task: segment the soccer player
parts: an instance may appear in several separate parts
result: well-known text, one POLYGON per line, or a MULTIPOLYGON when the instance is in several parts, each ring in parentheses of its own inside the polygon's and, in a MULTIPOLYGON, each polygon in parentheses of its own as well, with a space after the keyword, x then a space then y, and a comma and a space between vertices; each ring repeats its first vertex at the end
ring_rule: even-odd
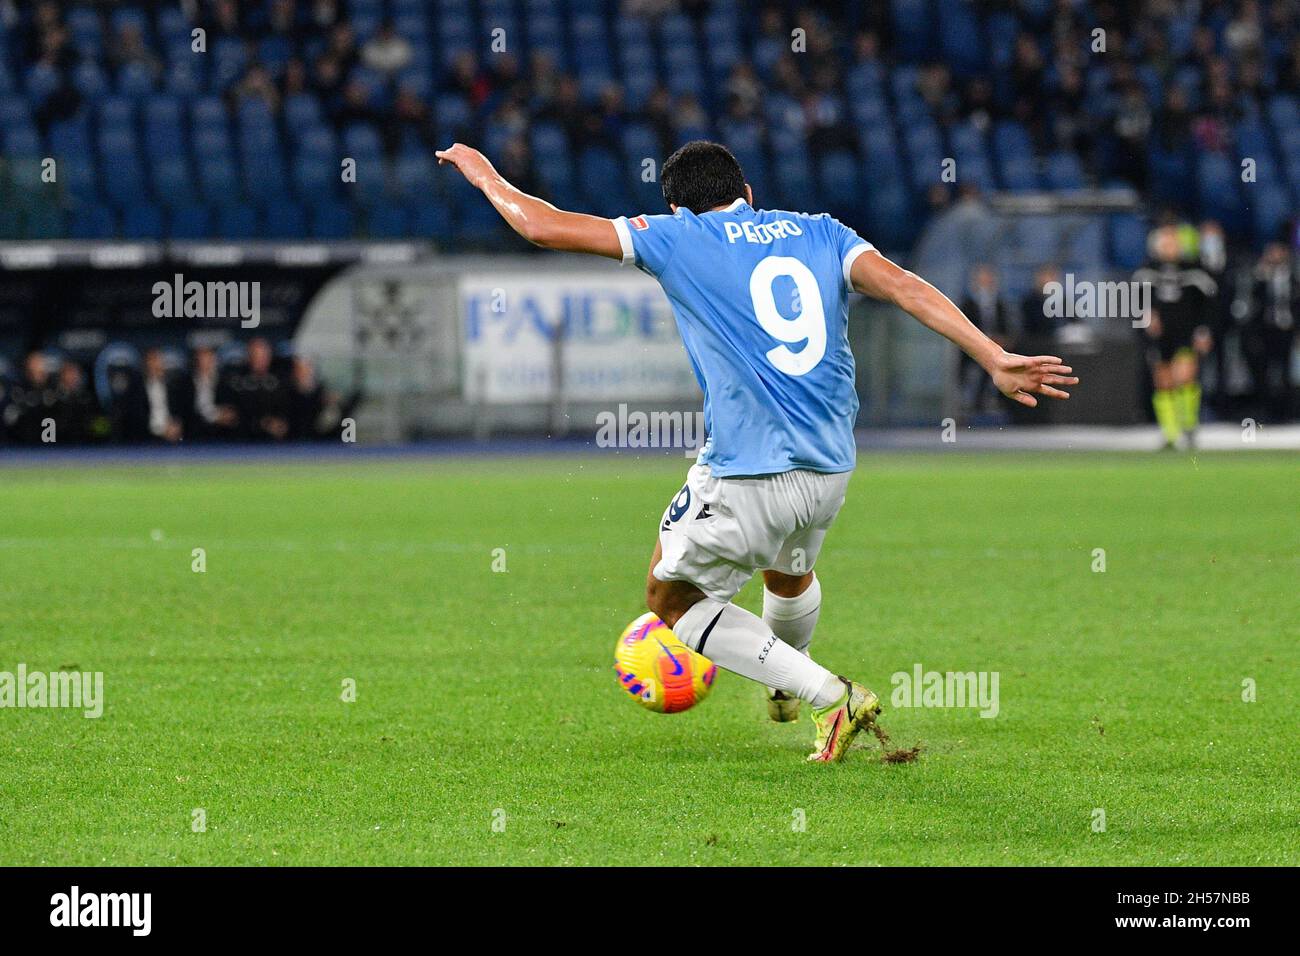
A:
POLYGON ((609 219, 560 210, 511 186, 480 152, 459 143, 437 153, 440 163, 454 164, 522 237, 544 248, 595 254, 633 264, 659 281, 670 302, 690 361, 702 389, 708 439, 662 519, 647 581, 646 604, 689 646, 725 668, 767 686, 772 718, 793 719, 799 699, 811 703, 816 732, 812 761, 840 760, 859 731, 872 725, 881 709, 876 693, 817 664, 807 655, 823 597, 813 568, 825 536, 844 500, 855 459, 854 424, 858 408, 847 328, 847 295, 853 290, 894 303, 958 345, 988 372, 1001 393, 1032 408, 1040 396, 1067 398, 1059 387, 1077 383, 1059 357, 1010 355, 986 336, 934 287, 890 262, 850 229, 829 216, 757 209, 740 165, 724 146, 696 140, 680 148, 662 166, 661 186, 671 213, 609 219), (762 618, 730 602, 757 570, 766 583, 762 618))

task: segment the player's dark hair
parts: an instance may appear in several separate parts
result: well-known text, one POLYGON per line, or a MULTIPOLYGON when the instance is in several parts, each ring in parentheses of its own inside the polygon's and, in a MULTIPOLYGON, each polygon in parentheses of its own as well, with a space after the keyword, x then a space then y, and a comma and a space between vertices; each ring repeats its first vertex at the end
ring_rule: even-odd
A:
POLYGON ((739 163, 731 152, 723 145, 713 142, 698 140, 687 143, 675 151, 662 166, 661 185, 664 198, 669 204, 688 209, 697 215, 745 196, 745 176, 739 163))

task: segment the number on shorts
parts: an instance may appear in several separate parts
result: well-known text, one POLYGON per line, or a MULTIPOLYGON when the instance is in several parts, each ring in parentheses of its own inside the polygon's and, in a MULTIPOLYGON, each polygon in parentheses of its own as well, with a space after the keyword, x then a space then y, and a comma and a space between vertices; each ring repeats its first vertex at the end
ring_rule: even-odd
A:
POLYGON ((819 287, 812 271, 800 260, 785 256, 768 256, 757 264, 750 277, 750 292, 756 318, 764 331, 779 342, 792 344, 806 342, 802 350, 796 353, 785 344, 776 346, 766 353, 766 358, 781 372, 794 376, 802 376, 812 370, 825 356, 827 335, 825 315, 819 287), (800 313, 791 319, 784 318, 777 309, 773 288, 774 279, 784 276, 793 280, 802 306, 800 313))

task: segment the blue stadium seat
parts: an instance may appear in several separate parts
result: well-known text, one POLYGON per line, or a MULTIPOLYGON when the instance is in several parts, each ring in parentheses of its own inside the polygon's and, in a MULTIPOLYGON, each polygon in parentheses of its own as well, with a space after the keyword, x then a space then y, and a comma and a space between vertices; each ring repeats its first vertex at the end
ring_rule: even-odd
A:
POLYGON ((97 55, 101 48, 102 36, 102 28, 98 12, 91 8, 78 6, 67 10, 66 24, 72 40, 77 49, 86 55, 97 55))
POLYGON ((56 206, 44 203, 30 207, 25 211, 23 236, 27 239, 38 239, 43 240, 59 238, 66 234, 63 212, 56 206))
POLYGON ((195 198, 194 178, 187 161, 183 156, 174 155, 158 159, 153 165, 153 192, 163 204, 170 206, 186 205, 193 202, 195 198))
POLYGON ((472 120, 472 110, 464 97, 454 94, 446 94, 438 97, 435 105, 436 125, 440 141, 450 142, 460 138, 460 133, 472 120))
POLYGON ((5 95, 0 97, 0 132, 17 127, 33 127, 31 112, 24 97, 5 95))
POLYGON ((156 25, 159 36, 165 40, 183 38, 188 44, 190 37, 191 25, 183 11, 174 7, 165 7, 157 11, 156 18, 156 25))
MULTIPOLYGON (((624 128, 622 139, 622 147, 625 158, 636 168, 645 158, 654 159, 657 169, 666 157, 661 156, 662 147, 657 136, 649 126, 639 123, 633 123, 624 128)), ((727 139, 728 143, 733 152, 743 151, 745 145, 736 139, 727 139)))
POLYGON ((298 145, 299 157, 323 163, 332 161, 339 156, 339 146, 334 132, 331 127, 323 124, 304 128, 300 133, 298 145))
POLYGON ((81 204, 94 204, 99 198, 99 191, 96 179, 94 161, 88 152, 57 157, 57 172, 58 180, 69 197, 81 204))
POLYGON ((407 237, 411 234, 410 213, 406 206, 389 203, 381 203, 370 209, 367 219, 367 232, 372 237, 386 239, 394 239, 407 237))
POLYGON ((144 64, 133 62, 125 65, 119 69, 116 79, 116 87, 119 94, 137 98, 145 96, 153 92, 155 88, 155 76, 144 64))
POLYGON ((1050 188, 1060 190, 1082 189, 1085 185, 1082 167, 1078 158, 1074 153, 1058 152, 1048 157, 1046 169, 1047 182, 1050 188))
POLYGON ((846 87, 851 99, 855 100, 868 96, 878 97, 884 95, 883 85, 885 81, 885 71, 882 65, 877 61, 863 61, 853 66, 846 76, 846 87))
POLYGON ((533 125, 531 135, 531 146, 533 154, 538 157, 558 157, 567 154, 569 147, 568 138, 562 129, 553 123, 539 122, 533 125))
POLYGON ((256 211, 249 205, 242 203, 236 203, 220 207, 217 211, 216 231, 220 238, 231 240, 250 240, 258 237, 259 233, 256 211))
POLYGON ((0 239, 7 240, 15 240, 24 238, 23 230, 24 228, 22 211, 18 206, 9 204, 0 204, 0 239))
POLYGON ((178 95, 188 97, 199 95, 206 86, 206 74, 201 61, 191 59, 173 64, 168 68, 164 81, 165 87, 171 92, 178 95))
POLYGON ((218 37, 209 43, 209 54, 212 58, 213 72, 211 79, 213 91, 224 90, 241 76, 247 67, 247 48, 242 38, 228 37, 218 37))
POLYGON ((339 202, 327 201, 316 204, 311 210, 310 216, 311 224, 311 237, 318 239, 342 239, 351 238, 355 232, 355 218, 351 208, 339 202))
POLYGON ((382 152, 382 147, 378 134, 373 127, 367 124, 354 124, 345 129, 343 137, 344 151, 347 156, 359 160, 378 158, 382 152))
POLYGON ((1029 133, 1020 123, 1013 121, 1001 121, 995 125, 993 132, 993 150, 997 158, 1003 162, 1018 157, 1029 157, 1033 155, 1033 145, 1029 133))
POLYGON ((289 193, 289 189, 285 163, 277 152, 256 157, 246 157, 244 161, 245 168, 251 172, 245 179, 245 192, 251 198, 263 203, 270 202, 289 193))
MULTIPOLYGON (((48 139, 50 151, 57 156, 87 155, 90 151, 91 138, 84 118, 57 122, 51 125, 48 139)), ((130 139, 130 127, 117 127, 118 141, 123 138, 130 139)), ((104 131, 108 133, 112 139, 112 131, 104 131)), ((23 152, 20 148, 15 152, 23 152)))
POLYGON ((88 60, 78 65, 73 72, 73 86, 80 95, 88 100, 95 100, 107 94, 110 88, 108 79, 95 61, 88 60))
POLYGON ((304 130, 322 124, 322 113, 319 101, 316 96, 308 93, 297 93, 286 98, 283 105, 283 115, 286 126, 293 133, 297 134, 304 130))
POLYGON ((97 116, 100 129, 115 127, 133 127, 136 115, 136 102, 130 98, 115 95, 106 97, 97 104, 95 111, 97 116))
POLYGON ((69 217, 69 234, 73 239, 88 240, 104 240, 113 238, 116 233, 116 225, 112 210, 101 204, 90 203, 80 205, 74 208, 69 217))
POLYGON ((1270 121, 1274 129, 1279 135, 1286 130, 1300 128, 1300 107, 1295 96, 1284 94, 1276 94, 1269 99, 1266 109, 1270 121))
POLYGON ((888 249, 904 247, 915 238, 916 223, 906 191, 901 189, 872 189, 867 198, 867 231, 874 245, 888 249))
POLYGON ((1064 258, 1067 266, 1077 271, 1099 271, 1105 268, 1107 241, 1105 222, 1096 218, 1088 218, 1084 221, 1066 223, 1068 227, 1064 250, 1064 258))
POLYGON ((414 155, 400 158, 396 162, 394 168, 394 186, 397 194, 412 200, 428 199, 435 191, 434 163, 427 155, 414 155))
POLYGON ((4 152, 7 157, 36 157, 43 154, 39 135, 33 126, 17 126, 4 131, 4 152))
POLYGON ((1110 256, 1113 262, 1120 267, 1127 270, 1136 270, 1146 260, 1146 245, 1149 228, 1148 224, 1138 216, 1128 213, 1118 213, 1111 216, 1109 222, 1109 234, 1110 256))
POLYGON ((784 154, 775 160, 775 186, 780 208, 798 212, 818 212, 821 204, 814 191, 812 173, 807 155, 801 151, 784 154))
POLYGON ((196 240, 209 238, 212 234, 210 213, 206 207, 197 204, 181 207, 172 212, 168 231, 170 238, 180 240, 196 240))
POLYGON ((333 160, 323 161, 319 158, 301 157, 294 162, 292 172, 296 193, 304 201, 310 203, 334 195, 336 189, 335 184, 340 181, 338 171, 340 167, 334 164, 333 160))
POLYGON ((116 205, 120 207, 127 207, 145 198, 149 194, 137 159, 124 162, 111 162, 106 159, 101 161, 101 179, 104 184, 104 195, 116 205))
POLYGON ((581 207, 584 201, 578 190, 572 166, 567 154, 536 154, 535 165, 538 177, 542 183, 546 199, 566 209, 581 207))
POLYGON ((235 202, 239 197, 239 180, 233 164, 229 159, 211 158, 200 160, 198 166, 198 178, 204 198, 211 203, 235 202))
POLYGON ((150 30, 150 25, 148 16, 143 10, 131 7, 122 7, 112 11, 109 18, 110 31, 114 35, 118 35, 128 28, 137 31, 147 37, 150 30))
POLYGON ((1248 192, 1252 207, 1254 238, 1257 243, 1265 243, 1284 238, 1286 226, 1294 214, 1287 190, 1279 185, 1260 184, 1248 192))
POLYGON ((124 238, 141 240, 148 239, 159 239, 163 237, 163 221, 161 209, 151 203, 134 203, 124 209, 122 215, 122 234, 124 238))
POLYGON ((307 238, 308 234, 305 210, 300 204, 292 200, 281 198, 274 198, 264 206, 261 218, 263 238, 274 240, 299 240, 307 238))
POLYGON ((145 99, 142 109, 146 149, 156 154, 160 151, 158 140, 166 141, 171 152, 174 145, 176 153, 184 149, 184 138, 183 107, 179 97, 165 93, 154 95, 145 99))
POLYGON ((228 134, 225 129, 199 128, 194 131, 193 142, 193 149, 197 159, 204 161, 211 161, 220 160, 230 162, 232 147, 228 134))
POLYGON ((237 137, 237 149, 246 162, 255 163, 257 157, 267 155, 279 156, 281 151, 278 130, 274 125, 253 125, 240 126, 237 137))
POLYGON ((445 205, 427 202, 414 206, 410 227, 410 235, 417 238, 428 239, 445 246, 450 241, 452 229, 449 211, 445 205))
POLYGON ((1035 162, 1031 156, 1024 155, 1019 157, 1013 157, 1003 160, 1000 165, 1001 181, 1004 188, 1013 192, 1032 192, 1041 188, 1041 184, 1036 168, 1035 162))
POLYGON ((936 34, 932 8, 926 0, 890 0, 892 23, 901 56, 906 61, 915 62, 929 58, 937 59, 934 41, 936 34))
POLYGON ((33 67, 27 72, 25 85, 29 96, 34 103, 42 102, 61 85, 61 78, 57 70, 47 64, 41 63, 33 67))
POLYGON ((945 62, 958 76, 979 70, 984 64, 985 44, 978 15, 971 5, 964 3, 950 3, 944 5, 939 19, 939 36, 945 62))
POLYGON ((430 97, 434 89, 433 79, 429 71, 422 69, 408 69, 397 76, 397 89, 408 91, 420 99, 427 101, 430 97))
POLYGON ((587 196, 587 207, 600 215, 615 217, 624 214, 629 205, 627 185, 626 181, 630 176, 639 175, 639 164, 634 172, 623 165, 612 151, 598 147, 591 147, 581 153, 578 160, 578 175, 587 196))
POLYGON ((817 169, 818 184, 823 200, 831 213, 839 218, 851 220, 861 199, 861 188, 857 164, 854 156, 846 151, 837 151, 828 154, 821 159, 817 169))

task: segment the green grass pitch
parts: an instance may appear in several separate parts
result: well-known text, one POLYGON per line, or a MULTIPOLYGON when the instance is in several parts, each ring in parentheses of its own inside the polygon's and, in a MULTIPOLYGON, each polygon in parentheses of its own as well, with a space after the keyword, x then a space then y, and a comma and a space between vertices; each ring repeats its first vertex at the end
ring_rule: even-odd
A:
MULTIPOLYGON (((826 595, 814 655, 880 690, 895 743, 924 746, 917 763, 885 765, 873 740, 833 768, 804 764, 811 726, 768 724, 756 686, 723 672, 710 699, 688 714, 645 714, 618 690, 611 665, 615 636, 641 609, 643 581, 660 514, 686 472, 681 457, 476 458, 375 462, 12 468, 0 472, 0 669, 103 671, 107 705, 98 721, 67 710, 0 710, 0 864, 1299 864, 1297 460, 1292 456, 864 454, 818 567, 826 595), (890 708, 891 674, 926 669, 1000 673, 1000 715, 986 720, 970 709, 890 708), (206 549, 206 573, 192 571, 192 549, 206 549), (356 702, 341 700, 345 678, 356 681, 356 702), (1105 573, 1094 571, 1094 549, 1105 549, 1105 573)), ((754 581, 739 600, 757 609, 762 593, 754 581)))

